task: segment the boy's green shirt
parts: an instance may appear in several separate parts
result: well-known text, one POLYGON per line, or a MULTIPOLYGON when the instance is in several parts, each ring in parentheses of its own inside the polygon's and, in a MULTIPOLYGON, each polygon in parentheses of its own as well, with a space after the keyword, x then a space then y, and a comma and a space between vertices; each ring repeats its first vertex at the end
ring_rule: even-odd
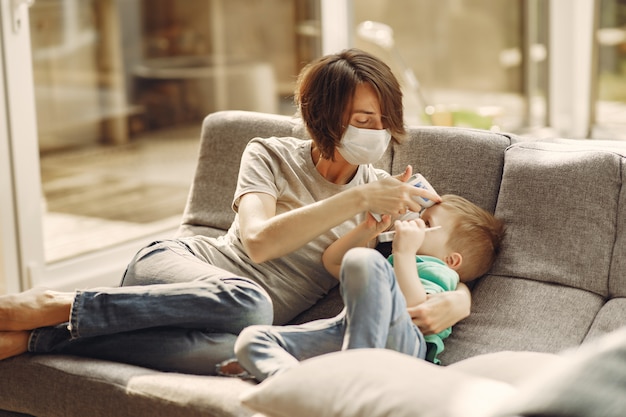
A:
MULTIPOLYGON (((459 278, 458 273, 447 266, 445 262, 437 258, 429 256, 416 255, 416 265, 419 277, 426 292, 429 294, 455 290, 459 282, 459 278)), ((431 335, 426 335, 425 339, 428 347, 427 351, 426 360, 437 364, 441 363, 437 357, 444 349, 443 339, 447 338, 451 334, 452 328, 450 327, 437 334, 431 335)), ((393 265, 393 255, 390 255, 387 260, 393 265)))

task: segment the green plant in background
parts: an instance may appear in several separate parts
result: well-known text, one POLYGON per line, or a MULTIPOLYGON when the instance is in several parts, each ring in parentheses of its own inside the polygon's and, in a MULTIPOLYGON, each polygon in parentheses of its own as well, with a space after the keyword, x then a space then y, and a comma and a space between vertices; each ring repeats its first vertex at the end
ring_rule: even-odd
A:
POLYGON ((425 110, 423 117, 425 122, 430 122, 434 125, 443 126, 467 127, 488 130, 493 130, 499 128, 494 124, 494 120, 500 113, 500 108, 495 106, 484 106, 476 108, 470 108, 458 106, 451 106, 440 105, 436 106, 428 106, 425 110))
POLYGON ((621 73, 607 72, 600 73, 599 82, 599 99, 605 101, 613 101, 626 103, 626 61, 620 65, 624 68, 621 73))

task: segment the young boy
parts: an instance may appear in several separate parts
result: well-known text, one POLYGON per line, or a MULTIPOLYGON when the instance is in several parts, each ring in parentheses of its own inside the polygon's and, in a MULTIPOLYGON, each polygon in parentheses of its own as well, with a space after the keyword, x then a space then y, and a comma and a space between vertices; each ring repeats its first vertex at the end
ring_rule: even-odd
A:
POLYGON ((441 203, 423 210, 421 218, 407 221, 398 220, 394 223, 395 233, 389 262, 376 250, 366 248, 382 231, 389 227, 391 220, 387 215, 378 224, 372 216, 328 247, 323 256, 324 265, 331 274, 339 279, 345 308, 338 316, 293 326, 252 326, 245 329, 238 338, 235 347, 238 363, 249 373, 259 381, 297 365, 299 361, 333 351, 361 348, 387 348, 438 363, 436 356, 443 350, 443 339, 450 334, 451 328, 425 338, 408 313, 407 308, 425 302, 429 293, 455 290, 459 281, 468 282, 487 273, 499 251, 504 231, 503 222, 460 196, 444 195, 441 203))

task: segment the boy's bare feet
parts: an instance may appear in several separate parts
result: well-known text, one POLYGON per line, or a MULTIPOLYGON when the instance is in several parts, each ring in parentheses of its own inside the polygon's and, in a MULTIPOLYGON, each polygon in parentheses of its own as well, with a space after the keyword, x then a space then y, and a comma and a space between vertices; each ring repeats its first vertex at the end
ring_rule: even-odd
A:
POLYGON ((254 379, 254 377, 247 372, 238 362, 236 359, 229 359, 224 361, 216 366, 216 371, 217 375, 222 376, 232 377, 244 379, 254 379))
POLYGON ((39 288, 35 288, 18 294, 12 294, 0 296, 0 331, 12 331, 27 330, 59 324, 68 321, 71 307, 74 296, 72 293, 63 293, 46 290, 39 288))
POLYGON ((9 331, 7 332, 0 332, 0 360, 19 355, 27 351, 30 332, 26 331, 9 331))

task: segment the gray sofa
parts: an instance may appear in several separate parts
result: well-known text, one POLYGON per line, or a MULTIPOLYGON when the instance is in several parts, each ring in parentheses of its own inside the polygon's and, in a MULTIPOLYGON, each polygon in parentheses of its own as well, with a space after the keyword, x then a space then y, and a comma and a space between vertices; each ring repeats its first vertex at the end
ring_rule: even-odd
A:
MULTIPOLYGON (((509 227, 502 252, 491 272, 474 283, 471 316, 456 325, 441 358, 444 368, 406 357, 381 359, 400 366, 399 373, 418 366, 431 379, 446 378, 448 368, 480 374, 481 380, 499 380, 515 387, 525 370, 533 374, 546 367, 546 358, 572 355, 572 349, 583 344, 591 352, 605 352, 600 341, 612 336, 619 338, 626 323, 626 163, 626 143, 570 140, 532 141, 505 134, 461 128, 412 127, 407 143, 391 147, 378 165, 398 174, 409 162, 441 193, 457 193, 504 218, 509 227), (502 359, 500 352, 541 352, 534 356, 521 354, 502 359), (519 371, 513 379, 510 375, 513 368, 519 371)), ((129 365, 77 357, 27 354, 0 362, 0 416, 32 415, 39 416, 248 416, 256 412, 240 403, 240 394, 258 389, 252 382, 229 378, 164 373, 129 365)), ((307 136, 299 120, 283 116, 237 111, 212 113, 204 120, 197 170, 178 234, 221 235, 234 217, 230 207, 242 150, 253 136, 307 136)), ((334 314, 342 307, 335 290, 313 308, 293 320, 297 322, 334 314)), ((410 415, 456 415, 446 411, 419 414, 419 402, 410 415)), ((380 388, 393 378, 380 373, 380 388)), ((304 373, 312 388, 318 378, 304 373)), ((350 357, 367 361, 364 351, 350 357)), ((335 414, 315 410, 318 416, 335 414)), ((626 348, 617 346, 624 359, 626 348)), ((278 401, 265 391, 264 398, 278 401)), ((370 362, 366 369, 377 363, 374 356, 370 362)), ((336 415, 353 415, 346 410, 336 415)), ((547 414, 543 415, 585 415, 581 414, 547 414)), ((351 396, 336 389, 344 397, 351 396)))

